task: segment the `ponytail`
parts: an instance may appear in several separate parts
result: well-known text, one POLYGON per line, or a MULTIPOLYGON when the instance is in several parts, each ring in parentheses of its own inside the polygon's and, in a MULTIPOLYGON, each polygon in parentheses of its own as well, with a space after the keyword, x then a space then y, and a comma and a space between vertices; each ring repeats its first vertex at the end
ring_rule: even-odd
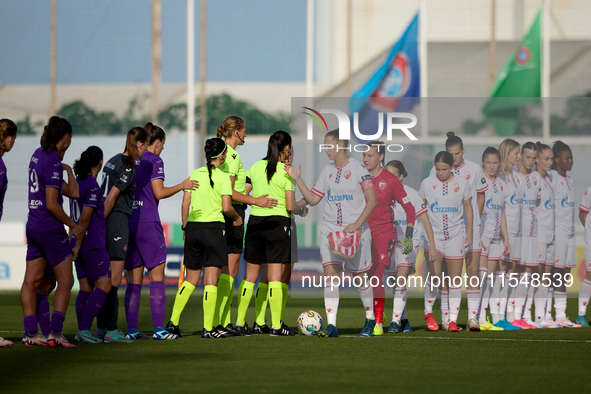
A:
POLYGON ((226 149, 226 143, 222 139, 218 138, 213 138, 206 140, 204 150, 206 158, 208 172, 209 174, 210 184, 213 189, 214 183, 212 179, 212 171, 216 166, 212 164, 212 160, 216 158, 223 153, 226 149))
POLYGON ((280 157, 280 153, 284 150, 286 146, 291 146, 292 140, 290 134, 284 131, 279 130, 281 131, 277 131, 270 136, 268 143, 268 149, 266 157, 262 160, 268 160, 266 171, 268 183, 270 183, 271 180, 276 171, 277 165, 279 161, 280 157))
POLYGON ((153 145, 157 140, 162 141, 164 141, 166 137, 164 130, 160 127, 151 123, 152 122, 148 122, 144 127, 144 129, 148 132, 149 136, 149 146, 153 145))
POLYGON ((98 165, 103 158, 103 153, 101 149, 96 146, 90 146, 82 153, 80 159, 74 162, 73 170, 76 176, 80 180, 85 180, 88 176, 92 168, 98 165))
POLYGON ((406 178, 408 175, 402 162, 398 160, 392 160, 386 164, 386 167, 389 166, 393 167, 397 169, 399 174, 403 176, 403 178, 406 178))
POLYGON ((41 146, 43 151, 50 150, 56 150, 57 143, 67 134, 72 135, 72 127, 70 123, 65 119, 57 116, 52 116, 49 120, 48 124, 44 128, 43 134, 41 138, 41 146))
POLYGON ((128 152, 127 153, 127 158, 125 162, 125 167, 128 169, 133 168, 135 160, 139 158, 139 153, 137 147, 137 143, 140 142, 148 144, 150 137, 148 133, 144 128, 140 127, 134 127, 128 131, 127 136, 126 143, 124 151, 128 152))
POLYGON ((245 128, 245 124, 244 120, 237 116, 228 116, 223 122, 217 129, 217 138, 222 138, 226 139, 230 138, 234 135, 234 131, 240 130, 245 128))

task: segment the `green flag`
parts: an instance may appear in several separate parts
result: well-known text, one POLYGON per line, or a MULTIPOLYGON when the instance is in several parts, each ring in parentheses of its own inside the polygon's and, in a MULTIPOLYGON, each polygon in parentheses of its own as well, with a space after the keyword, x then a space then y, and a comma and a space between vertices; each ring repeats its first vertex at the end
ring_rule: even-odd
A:
POLYGON ((529 31, 513 52, 499 74, 489 94, 489 98, 482 109, 484 119, 494 127, 497 135, 504 136, 510 136, 516 134, 518 110, 523 107, 541 102, 541 35, 540 31, 542 10, 540 8, 529 31))

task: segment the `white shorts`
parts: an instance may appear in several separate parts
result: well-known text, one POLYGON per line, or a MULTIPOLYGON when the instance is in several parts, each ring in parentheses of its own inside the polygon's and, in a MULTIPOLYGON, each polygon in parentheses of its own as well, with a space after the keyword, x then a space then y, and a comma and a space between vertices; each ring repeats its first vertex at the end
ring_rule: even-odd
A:
POLYGON ((520 262, 521 258, 521 236, 509 236, 510 252, 510 256, 503 256, 503 261, 508 263, 513 262, 517 263, 520 262))
POLYGON ((538 237, 533 237, 523 236, 521 242, 521 260, 517 263, 522 266, 535 267, 539 266, 538 241, 538 237))
POLYGON ((591 244, 586 244, 585 249, 585 268, 586 272, 591 272, 591 244))
POLYGON ((481 239, 480 234, 481 226, 473 226, 472 244, 466 249, 466 253, 481 253, 481 239))
POLYGON ((555 250, 556 248, 555 257, 555 268, 576 268, 576 244, 575 237, 571 237, 569 238, 555 238, 555 250))
POLYGON ((407 256, 402 253, 402 247, 397 243, 395 247, 394 252, 391 263, 390 268, 386 269, 385 272, 386 274, 395 276, 397 272, 397 267, 410 267, 409 271, 409 275, 416 273, 415 267, 417 256, 420 248, 419 244, 416 244, 413 249, 407 256))
MULTIPOLYGON (((340 265, 342 271, 343 267, 349 273, 356 274, 368 271, 371 267, 372 263, 371 244, 372 238, 370 228, 364 223, 361 237, 359 249, 353 258, 347 259, 341 256, 332 253, 330 247, 327 234, 334 230, 328 230, 320 233, 320 250, 322 266, 324 267, 330 265, 340 265)), ((340 227, 335 230, 342 230, 344 227, 340 227)))
POLYGON ((555 262, 555 243, 548 244, 542 243, 538 243, 539 259, 539 264, 544 265, 550 266, 554 266, 555 262))
POLYGON ((443 240, 435 239, 435 245, 437 252, 443 256, 447 260, 463 260, 465 256, 466 252, 465 243, 465 233, 461 231, 461 233, 448 240, 443 240))
POLYGON ((486 240, 481 240, 481 256, 486 256, 488 259, 488 261, 496 261, 501 260, 502 254, 504 250, 504 244, 498 239, 494 241, 486 240))

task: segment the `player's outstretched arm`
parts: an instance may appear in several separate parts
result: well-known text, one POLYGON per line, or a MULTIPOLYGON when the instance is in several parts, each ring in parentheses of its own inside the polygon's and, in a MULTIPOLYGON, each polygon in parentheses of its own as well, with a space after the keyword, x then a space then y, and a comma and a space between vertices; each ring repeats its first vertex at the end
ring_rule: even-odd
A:
MULTIPOLYGON (((322 197, 320 197, 315 194, 307 187, 305 183, 301 177, 301 163, 297 168, 292 165, 286 167, 287 172, 289 173, 293 180, 295 180, 298 187, 303 196, 310 206, 314 206, 318 204, 322 199, 322 197)), ((375 195, 375 189, 374 192, 375 195)))
POLYGON ((177 185, 170 187, 164 187, 163 180, 159 178, 151 181, 153 191, 155 198, 159 200, 171 197, 182 190, 195 190, 199 188, 199 182, 188 178, 181 183, 177 185))

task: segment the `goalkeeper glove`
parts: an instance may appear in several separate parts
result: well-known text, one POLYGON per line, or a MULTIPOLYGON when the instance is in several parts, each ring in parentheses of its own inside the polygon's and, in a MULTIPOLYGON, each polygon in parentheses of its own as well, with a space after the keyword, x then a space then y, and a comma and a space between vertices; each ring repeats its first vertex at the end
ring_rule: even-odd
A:
POLYGON ((405 237, 400 241, 403 251, 401 252, 405 255, 407 255, 412 252, 413 248, 413 243, 412 239, 414 230, 413 227, 407 227, 405 237))

